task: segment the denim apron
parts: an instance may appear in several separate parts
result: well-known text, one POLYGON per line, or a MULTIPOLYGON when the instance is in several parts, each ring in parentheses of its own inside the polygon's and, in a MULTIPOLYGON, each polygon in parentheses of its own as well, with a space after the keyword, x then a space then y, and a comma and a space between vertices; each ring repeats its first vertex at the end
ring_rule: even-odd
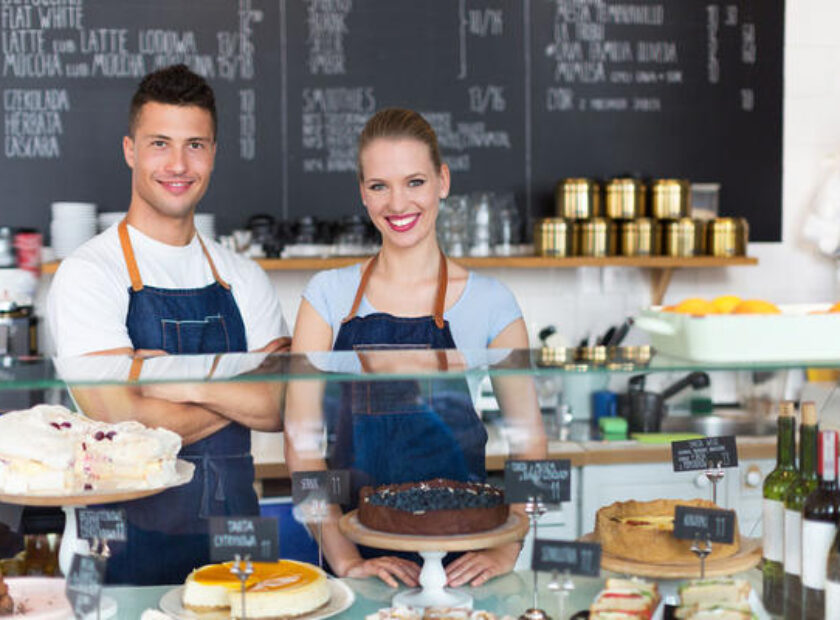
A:
MULTIPOLYGON (((128 540, 124 543, 110 543, 112 554, 107 566, 106 582, 145 585, 181 583, 192 569, 209 562, 208 517, 227 515, 258 515, 259 505, 253 488, 254 471, 250 442, 250 429, 233 422, 215 433, 180 450, 179 457, 196 465, 192 482, 151 497, 120 504, 127 512, 128 540)), ((132 282, 126 323, 133 347, 137 349, 161 349, 170 354, 188 354, 242 352, 247 350, 245 328, 229 285, 220 276, 202 240, 198 238, 215 280, 211 285, 195 289, 164 289, 143 285, 128 234, 127 225, 124 219, 119 226, 119 236, 126 265, 132 282)))
MULTIPOLYGON (((486 477, 485 460, 486 430, 475 409, 465 379, 363 381, 342 383, 340 404, 337 412, 327 416, 329 467, 350 470, 353 503, 344 509, 353 509, 361 486, 423 481, 439 477, 463 481, 484 481, 486 477)), ((448 279, 446 258, 442 255, 433 316, 404 318, 384 313, 356 316, 377 258, 372 259, 363 273, 351 310, 340 327, 333 349, 337 351, 355 350, 366 368, 364 351, 388 349, 456 349, 448 324, 443 318, 448 279)), ((400 555, 418 560, 417 554, 403 554, 360 546, 361 556, 400 555)), ((442 350, 437 363, 445 369, 446 357, 442 350)))

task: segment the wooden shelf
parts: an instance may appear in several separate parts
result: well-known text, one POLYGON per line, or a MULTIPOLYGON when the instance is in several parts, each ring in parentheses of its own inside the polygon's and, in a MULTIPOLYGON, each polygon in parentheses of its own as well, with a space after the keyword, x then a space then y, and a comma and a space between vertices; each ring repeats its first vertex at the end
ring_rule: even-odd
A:
MULTIPOLYGON (((705 268, 750 265, 757 265, 758 259, 751 257, 735 257, 729 258, 708 256, 681 258, 663 256, 641 257, 625 257, 621 256, 600 258, 580 257, 557 258, 534 256, 496 256, 492 257, 461 257, 452 259, 467 268, 518 268, 525 269, 548 268, 607 267, 672 268, 705 268)), ((316 270, 338 268, 359 262, 367 257, 332 257, 320 258, 256 259, 265 270, 316 270)))
MULTIPOLYGON (((627 257, 621 256, 600 258, 582 257, 557 258, 534 256, 519 256, 507 257, 495 256, 493 257, 463 257, 453 259, 466 268, 478 269, 483 268, 532 269, 595 267, 631 267, 652 269, 651 301, 655 305, 661 304, 674 269, 691 268, 716 268, 736 266, 751 266, 759 264, 755 257, 719 257, 707 256, 682 258, 662 256, 640 257, 627 257)), ((343 267, 360 262, 367 257, 342 257, 312 258, 257 259, 257 263, 268 271, 313 271, 343 267)), ((42 273, 51 274, 56 271, 59 261, 42 264, 42 273)))

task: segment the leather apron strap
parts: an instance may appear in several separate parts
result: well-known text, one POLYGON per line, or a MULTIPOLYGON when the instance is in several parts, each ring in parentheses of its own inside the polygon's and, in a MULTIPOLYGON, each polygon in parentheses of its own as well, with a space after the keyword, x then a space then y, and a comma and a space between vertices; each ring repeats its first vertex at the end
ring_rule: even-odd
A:
MULTIPOLYGON (((444 315, 448 277, 447 259, 441 250, 440 255, 441 259, 438 278, 438 283, 433 313, 435 323, 439 330, 445 327, 444 315)), ((345 323, 356 316, 367 285, 369 281, 379 255, 378 252, 368 264, 362 274, 351 309, 348 314, 341 322, 345 323)))
MULTIPOLYGON (((132 286, 132 290, 136 292, 143 289, 143 284, 138 267, 127 227, 127 220, 124 218, 118 226, 118 230, 120 242, 124 258, 129 274, 132 286)), ((221 278, 209 253, 200 235, 196 231, 196 236, 198 239, 205 257, 209 265, 215 281, 227 290, 230 290, 230 285, 221 278)))
POLYGON ((129 274, 133 290, 136 292, 142 290, 143 285, 129 236, 126 219, 123 219, 118 226, 119 237, 124 258, 129 274))

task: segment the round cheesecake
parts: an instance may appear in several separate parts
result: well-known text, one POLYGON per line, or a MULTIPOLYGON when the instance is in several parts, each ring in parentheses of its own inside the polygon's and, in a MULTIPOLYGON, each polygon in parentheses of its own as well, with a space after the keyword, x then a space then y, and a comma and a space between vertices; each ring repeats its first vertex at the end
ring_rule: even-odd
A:
POLYGON ((494 529, 507 522, 509 507, 504 502, 504 494, 500 489, 484 483, 468 483, 442 479, 437 479, 423 482, 386 485, 375 488, 365 487, 361 488, 358 514, 360 523, 373 530, 399 534, 433 536, 470 534, 494 529))
MULTIPOLYGON (((646 502, 631 501, 617 502, 599 509, 596 515, 595 535, 605 553, 622 558, 645 563, 666 564, 679 564, 696 561, 697 557, 690 551, 693 541, 674 538, 674 513, 677 505, 704 508, 719 508, 713 502, 701 499, 685 500, 660 499, 646 502)), ((713 543, 709 559, 717 559, 729 557, 737 553, 740 548, 737 533, 733 544, 713 543)), ((739 528, 736 519, 735 532, 739 528)))
MULTIPOLYGON (((273 563, 253 562, 254 573, 246 579, 246 610, 249 618, 271 619, 292 617, 308 613, 326 604, 331 596, 326 574, 316 566, 291 560, 282 560, 273 563)), ((182 601, 184 608, 198 612, 222 611, 229 609, 232 618, 242 618, 240 587, 240 579, 230 572, 233 562, 207 565, 194 570, 186 579, 182 601)))

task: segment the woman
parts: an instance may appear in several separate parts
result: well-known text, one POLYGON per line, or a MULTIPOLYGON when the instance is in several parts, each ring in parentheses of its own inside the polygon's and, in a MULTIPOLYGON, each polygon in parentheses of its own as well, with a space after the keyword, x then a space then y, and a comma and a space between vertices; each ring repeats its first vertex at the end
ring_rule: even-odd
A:
MULTIPOLYGON (((468 272, 445 257, 437 244, 435 224, 440 202, 449 192, 450 172, 441 159, 436 136, 429 123, 414 111, 393 108, 381 110, 368 121, 359 138, 358 175, 361 199, 383 239, 380 254, 363 264, 316 274, 304 292, 293 338, 292 352, 394 348, 455 349, 528 348, 527 332, 513 295, 496 280, 468 272)), ((350 469, 356 483, 378 484, 443 477, 468 480, 484 480, 484 447, 487 433, 470 401, 464 380, 373 382, 363 390, 344 385, 337 421, 327 420, 328 436, 337 438, 327 456, 332 468, 350 469)), ((328 561, 338 576, 362 577, 377 575, 390 585, 418 583, 419 566, 409 559, 358 548, 331 524, 325 526, 323 547, 328 561)), ((314 468, 312 461, 306 463, 306 439, 319 436, 305 410, 320 395, 311 381, 290 384, 286 422, 287 460, 291 469, 314 468)), ((513 568, 521 545, 514 543, 462 555, 447 566, 448 585, 480 584, 513 568)), ((503 411, 514 415, 529 430, 519 455, 537 459, 544 455, 545 446, 533 384, 520 378, 511 389, 496 389, 503 411)))

